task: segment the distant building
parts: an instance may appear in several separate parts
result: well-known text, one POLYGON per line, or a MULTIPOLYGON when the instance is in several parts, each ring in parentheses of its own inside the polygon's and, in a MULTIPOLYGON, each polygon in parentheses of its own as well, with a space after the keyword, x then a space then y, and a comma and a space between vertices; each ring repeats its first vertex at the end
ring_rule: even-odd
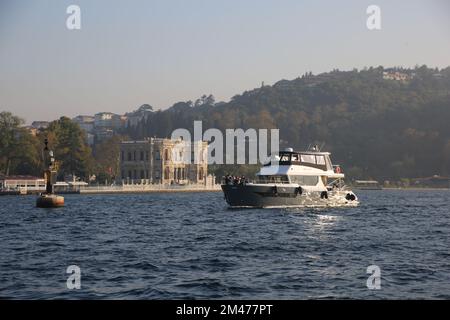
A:
POLYGON ((5 191, 19 191, 23 190, 34 191, 45 191, 45 180, 42 178, 31 176, 26 176, 21 175, 17 176, 0 176, 0 190, 5 191))
POLYGON ((101 142, 110 138, 113 137, 116 132, 120 129, 124 127, 126 117, 121 116, 110 112, 102 112, 94 115, 94 129, 93 133, 95 136, 95 140, 94 138, 95 143, 101 142))
POLYGON ((147 119, 153 112, 153 108, 149 105, 148 104, 144 104, 139 108, 135 111, 128 113, 125 115, 126 119, 126 127, 134 127, 138 125, 138 123, 142 121, 147 119))
POLYGON ((103 112, 95 114, 94 119, 94 128, 97 130, 108 129, 115 130, 121 128, 123 125, 121 116, 110 112, 103 112))
POLYGON ((88 141, 86 141, 89 146, 93 146, 95 142, 95 135, 91 133, 87 133, 86 136, 86 140, 88 141))
POLYGON ((95 131, 94 143, 102 142, 111 138, 114 136, 114 130, 110 129, 103 128, 99 129, 96 128, 95 131))
POLYGON ((180 140, 176 140, 157 138, 150 138, 140 141, 123 141, 120 146, 120 177, 123 183, 128 184, 133 183, 152 184, 205 184, 207 173, 207 142, 202 141, 193 143, 180 140), (191 154, 191 160, 189 164, 185 162, 189 151, 191 154), (195 152, 197 155, 197 163, 194 163, 195 152))
POLYGON ((49 126, 49 122, 47 121, 33 121, 31 125, 31 128, 39 130, 41 129, 45 129, 49 126))
POLYGON ((355 184, 355 188, 362 190, 381 190, 382 188, 379 182, 375 180, 356 180, 354 184, 355 184))
POLYGON ((80 115, 72 119, 72 121, 76 122, 80 127, 82 129, 88 133, 93 133, 94 129, 94 119, 96 119, 92 116, 80 115))
POLYGON ((84 115, 80 115, 73 118, 72 121, 78 124, 81 129, 85 131, 86 135, 86 143, 91 147, 94 143, 94 117, 92 116, 84 115))
POLYGON ((404 73, 396 71, 384 71, 383 74, 383 79, 386 80, 404 81, 408 81, 412 79, 413 77, 413 76, 406 73, 404 73))

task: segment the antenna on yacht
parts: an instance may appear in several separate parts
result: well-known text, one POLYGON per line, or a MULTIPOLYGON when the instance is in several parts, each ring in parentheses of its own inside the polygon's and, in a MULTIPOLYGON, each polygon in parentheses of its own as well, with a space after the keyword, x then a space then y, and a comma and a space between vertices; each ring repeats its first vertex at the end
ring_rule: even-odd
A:
POLYGON ((320 150, 318 151, 324 150, 325 144, 327 143, 323 142, 322 143, 320 146, 320 150))

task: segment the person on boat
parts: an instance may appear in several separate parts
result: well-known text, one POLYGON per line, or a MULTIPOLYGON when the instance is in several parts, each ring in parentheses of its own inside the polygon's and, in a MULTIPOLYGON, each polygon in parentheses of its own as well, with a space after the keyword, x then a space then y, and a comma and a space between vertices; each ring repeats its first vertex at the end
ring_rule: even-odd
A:
POLYGON ((230 185, 231 183, 232 178, 231 177, 229 174, 226 174, 224 178, 225 183, 226 185, 230 185))

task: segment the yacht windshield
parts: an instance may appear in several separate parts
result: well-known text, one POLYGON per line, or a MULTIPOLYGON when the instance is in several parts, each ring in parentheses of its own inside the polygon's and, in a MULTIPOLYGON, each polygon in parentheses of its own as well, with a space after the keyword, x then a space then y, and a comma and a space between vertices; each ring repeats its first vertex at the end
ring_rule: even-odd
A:
POLYGON ((325 157, 322 155, 317 155, 316 158, 317 164, 320 165, 325 165, 325 157))
POLYGON ((302 165, 317 168, 323 170, 330 170, 331 166, 331 163, 328 155, 324 154, 295 153, 293 152, 280 152, 278 159, 272 157, 272 161, 265 164, 265 166, 273 165, 274 162, 278 162, 279 165, 302 165))
POLYGON ((302 154, 301 157, 301 162, 307 163, 316 164, 315 156, 313 155, 306 155, 302 154))

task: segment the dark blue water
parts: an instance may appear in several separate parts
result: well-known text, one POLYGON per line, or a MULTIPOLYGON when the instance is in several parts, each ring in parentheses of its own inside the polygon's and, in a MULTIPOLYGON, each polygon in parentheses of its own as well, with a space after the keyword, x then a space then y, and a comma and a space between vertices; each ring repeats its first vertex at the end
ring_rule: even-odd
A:
POLYGON ((123 195, 66 195, 66 207, 58 209, 38 209, 34 207, 35 197, 0 197, 0 298, 48 299, 59 298, 160 299, 194 298, 199 299, 235 299, 386 298, 450 298, 450 191, 360 191, 361 206, 357 208, 337 209, 298 209, 228 210, 221 193, 183 193, 123 195), (66 286, 68 265, 78 265, 81 269, 81 290, 69 290, 66 286), (378 265, 381 270, 381 290, 369 290, 366 285, 368 265, 378 265))

